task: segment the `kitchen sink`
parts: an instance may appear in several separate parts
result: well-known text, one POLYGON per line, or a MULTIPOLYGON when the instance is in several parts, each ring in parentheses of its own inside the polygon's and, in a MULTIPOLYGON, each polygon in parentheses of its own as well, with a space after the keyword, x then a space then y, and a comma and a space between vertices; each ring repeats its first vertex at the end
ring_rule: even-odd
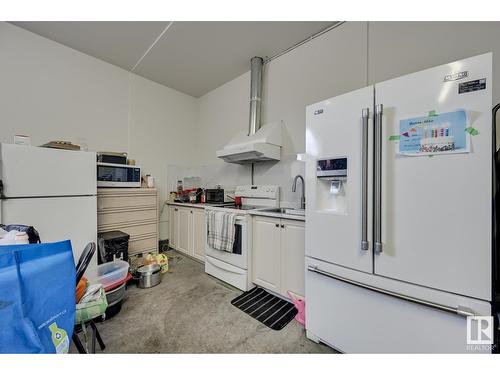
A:
POLYGON ((258 211, 273 213, 283 214, 294 215, 305 216, 305 211, 304 209, 284 208, 270 208, 266 209, 262 209, 258 211))

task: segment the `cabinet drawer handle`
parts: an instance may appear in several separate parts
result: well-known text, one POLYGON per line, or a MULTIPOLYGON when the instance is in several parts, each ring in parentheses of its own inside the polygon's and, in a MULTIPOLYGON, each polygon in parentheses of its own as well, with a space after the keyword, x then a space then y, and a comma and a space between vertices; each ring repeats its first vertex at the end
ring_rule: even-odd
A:
POLYGON ((177 207, 176 209, 175 207, 174 211, 178 211, 177 207))
POLYGON ((279 224, 275 224, 276 227, 279 227, 279 224))
POLYGON ((283 224, 281 224, 281 228, 285 228, 285 225, 283 224))

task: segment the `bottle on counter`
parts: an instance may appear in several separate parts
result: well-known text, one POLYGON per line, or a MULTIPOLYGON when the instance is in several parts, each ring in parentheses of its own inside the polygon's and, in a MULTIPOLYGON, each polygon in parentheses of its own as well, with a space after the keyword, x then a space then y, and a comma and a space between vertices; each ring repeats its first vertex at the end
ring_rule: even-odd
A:
POLYGON ((182 194, 183 190, 183 185, 182 180, 178 180, 177 183, 177 191, 179 195, 182 194))

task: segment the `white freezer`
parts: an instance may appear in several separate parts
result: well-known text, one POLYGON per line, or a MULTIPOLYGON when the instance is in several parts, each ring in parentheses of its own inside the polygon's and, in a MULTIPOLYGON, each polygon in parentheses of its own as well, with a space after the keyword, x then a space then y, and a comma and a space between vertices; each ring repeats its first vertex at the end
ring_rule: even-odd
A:
POLYGON ((61 150, 30 146, 0 143, 0 178, 3 183, 3 194, 5 198, 22 197, 34 197, 80 195, 97 195, 96 172, 96 155, 92 152, 61 150))
MULTIPOLYGON (((55 242, 70 239, 72 245, 75 265, 87 243, 97 241, 97 200, 96 196, 80 196, 82 197, 48 198, 30 198, 10 199, 2 201, 2 213, 1 222, 11 224, 22 224, 34 226, 40 234, 41 242, 55 242)), ((91 263, 86 274, 90 274, 97 264, 97 253, 93 258, 91 263)))
MULTIPOLYGON (((373 291, 306 270, 306 322, 307 336, 315 341, 321 341, 343 352, 350 353, 468 353, 489 352, 488 347, 476 347, 470 351, 467 342, 467 318, 459 315, 407 301, 373 291), (313 303, 320 299, 320 306, 313 303)), ((399 282, 385 278, 371 279, 366 275, 356 275, 356 271, 338 268, 330 264, 312 259, 306 258, 306 266, 314 265, 325 271, 350 279, 354 278, 365 283, 370 283, 377 287, 398 290, 402 293, 438 303, 445 303, 450 306, 470 309, 479 315, 491 315, 490 303, 410 285, 398 285, 399 282)))

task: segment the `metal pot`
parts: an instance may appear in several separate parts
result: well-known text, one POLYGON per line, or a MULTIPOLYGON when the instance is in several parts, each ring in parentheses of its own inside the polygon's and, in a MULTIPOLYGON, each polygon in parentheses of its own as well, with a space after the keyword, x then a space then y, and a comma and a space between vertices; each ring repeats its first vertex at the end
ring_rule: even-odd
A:
POLYGON ((148 288, 153 287, 157 285, 161 282, 161 272, 160 274, 161 267, 157 264, 146 265, 141 267, 137 269, 137 274, 139 279, 138 284, 138 288, 148 288))

